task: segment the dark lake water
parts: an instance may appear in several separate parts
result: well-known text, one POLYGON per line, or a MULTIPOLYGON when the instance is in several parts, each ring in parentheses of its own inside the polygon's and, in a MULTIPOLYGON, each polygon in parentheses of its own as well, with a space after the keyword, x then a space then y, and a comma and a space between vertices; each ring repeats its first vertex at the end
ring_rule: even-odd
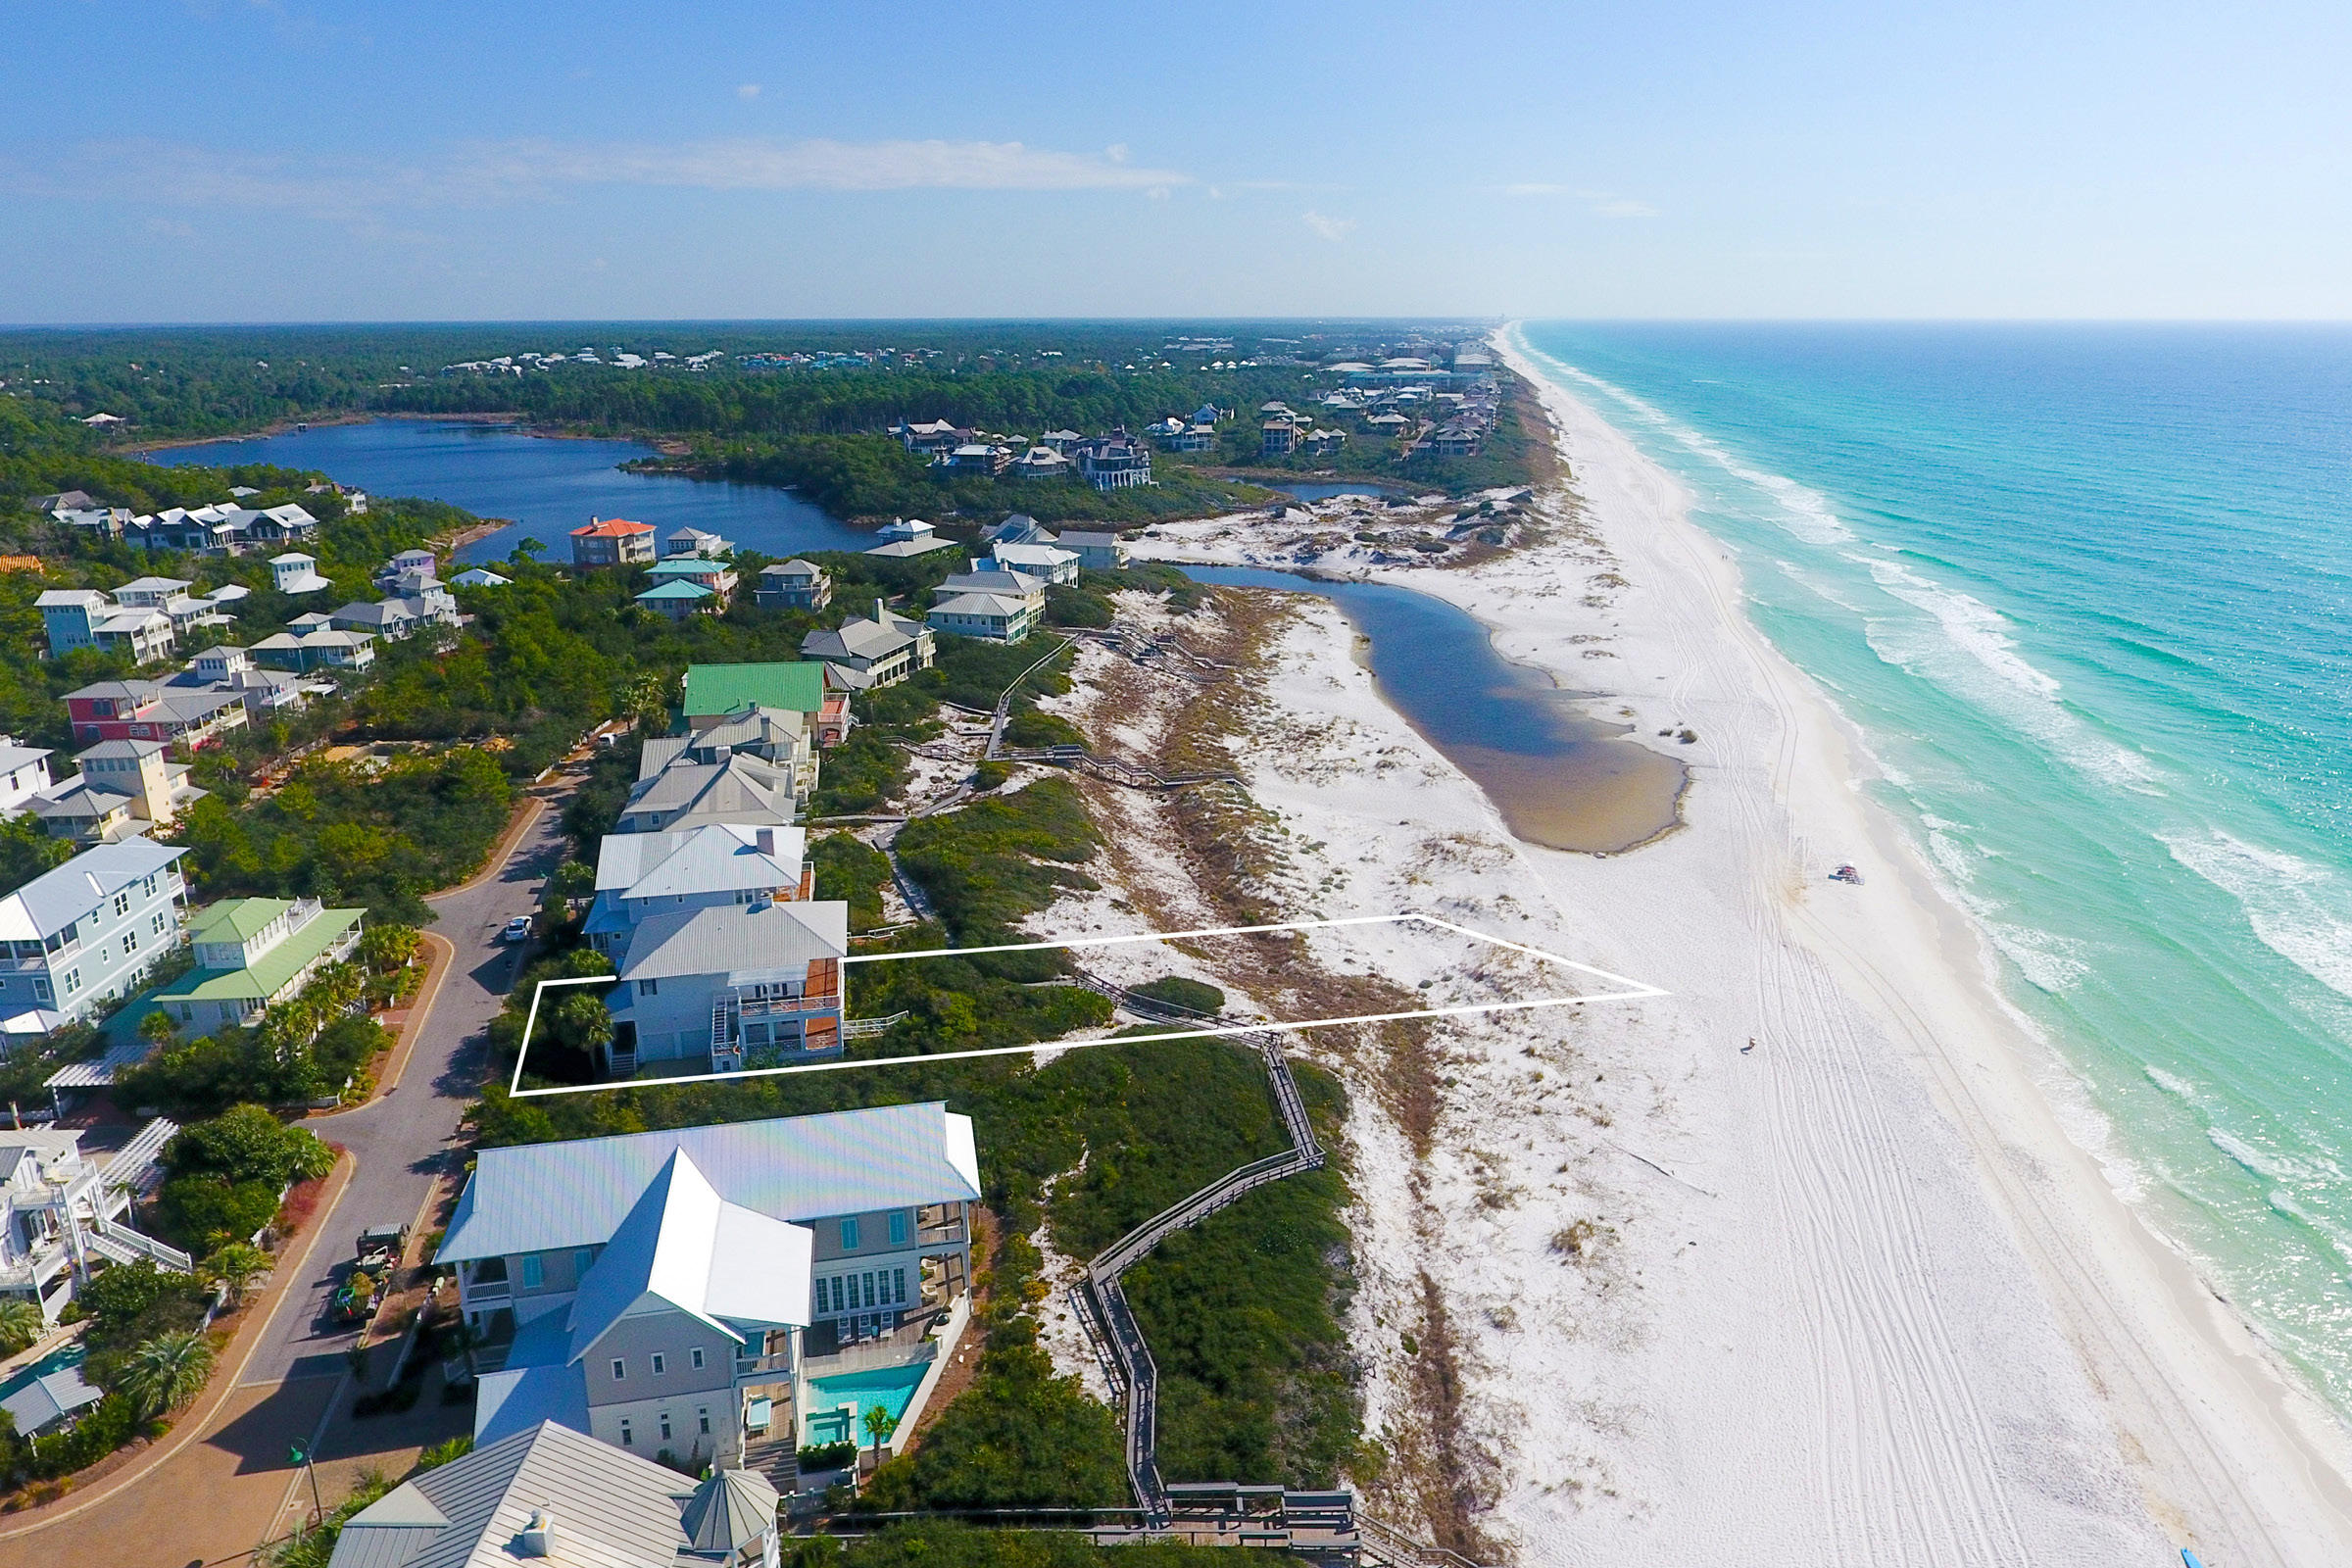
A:
POLYGON ((550 559, 568 559, 565 534, 596 516, 623 517, 648 523, 663 534, 685 524, 715 533, 745 548, 781 558, 812 550, 864 550, 874 543, 871 535, 778 488, 625 472, 617 465, 649 455, 650 449, 635 442, 540 438, 512 427, 444 420, 388 419, 160 451, 151 457, 157 463, 217 465, 267 463, 320 471, 374 494, 420 497, 446 502, 489 517, 514 519, 512 525, 458 552, 468 564, 504 559, 521 537, 535 537, 548 546, 550 559))
POLYGON ((1562 849, 1598 853, 1630 848, 1673 827, 1687 774, 1680 763, 1626 738, 1627 727, 1593 719, 1544 672, 1502 659, 1482 622, 1443 599, 1387 584, 1328 580, 1257 568, 1186 565, 1187 574, 1202 582, 1315 594, 1336 604, 1366 641, 1361 654, 1382 694, 1420 733, 1487 791, 1519 838, 1562 849))

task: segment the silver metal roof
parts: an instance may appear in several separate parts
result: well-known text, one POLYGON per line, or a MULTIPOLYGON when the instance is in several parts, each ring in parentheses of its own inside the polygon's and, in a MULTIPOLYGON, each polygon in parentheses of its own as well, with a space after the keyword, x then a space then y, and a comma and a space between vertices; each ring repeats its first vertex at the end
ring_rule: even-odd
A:
POLYGON ((143 837, 87 849, 62 866, 40 875, 0 902, 0 940, 40 940, 92 911, 107 897, 170 866, 188 852, 185 848, 162 845, 143 837))
POLYGON ((688 975, 718 975, 774 970, 786 970, 796 979, 810 961, 847 956, 847 904, 841 901, 798 901, 658 910, 640 921, 621 971, 621 981, 688 975))
POLYGON ((684 1151, 723 1200, 770 1217, 797 1222, 915 1205, 978 1200, 980 1188, 971 1119, 930 1102, 481 1151, 436 1260, 449 1262, 608 1243, 673 1152, 684 1151))
POLYGON ((695 1490, 688 1479, 661 1465, 552 1422, 545 1422, 409 1480, 345 1523, 330 1568, 515 1568, 519 1536, 539 1508, 552 1515, 552 1551, 540 1560, 553 1568, 667 1568, 690 1543, 681 1519, 695 1490))

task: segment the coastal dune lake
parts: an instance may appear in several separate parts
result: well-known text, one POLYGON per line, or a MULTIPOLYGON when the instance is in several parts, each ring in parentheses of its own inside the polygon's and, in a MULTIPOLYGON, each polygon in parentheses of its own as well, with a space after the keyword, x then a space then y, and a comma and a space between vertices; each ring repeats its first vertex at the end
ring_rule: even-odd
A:
POLYGON ((785 489, 623 471, 617 465, 652 455, 652 449, 636 442, 534 436, 514 426, 434 419, 384 419, 158 451, 152 460, 169 464, 219 466, 258 463, 318 470, 372 493, 438 500, 511 524, 459 550, 458 559, 468 564, 502 560, 524 536, 540 539, 553 559, 568 559, 564 536, 595 516, 619 516, 651 524, 663 534, 686 524, 718 534, 741 546, 780 558, 811 550, 863 550, 874 539, 785 489))
POLYGON ((1436 597, 1386 584, 1335 581, 1259 568, 1188 565, 1182 569, 1199 582, 1316 594, 1335 603, 1367 641, 1366 660, 1384 698, 1489 795, 1516 836, 1529 842, 1581 853, 1612 853, 1631 849, 1674 828, 1688 770, 1679 762, 1628 738, 1628 727, 1592 718, 1543 672, 1501 659, 1485 627, 1470 614, 1436 597))

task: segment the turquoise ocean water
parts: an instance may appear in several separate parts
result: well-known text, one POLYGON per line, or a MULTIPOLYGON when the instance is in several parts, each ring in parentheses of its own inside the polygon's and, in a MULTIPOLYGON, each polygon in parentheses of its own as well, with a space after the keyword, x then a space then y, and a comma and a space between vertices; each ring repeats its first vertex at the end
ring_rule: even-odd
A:
POLYGON ((1757 624, 1865 730, 1889 778, 1878 789, 1997 946, 2008 995, 2074 1071, 2055 1091, 2069 1124, 2133 1199, 2341 1412, 2352 1403, 2352 331, 2335 327, 1696 326, 1534 323, 1523 330, 1537 363, 1689 486, 1696 521, 1737 552, 1757 624))

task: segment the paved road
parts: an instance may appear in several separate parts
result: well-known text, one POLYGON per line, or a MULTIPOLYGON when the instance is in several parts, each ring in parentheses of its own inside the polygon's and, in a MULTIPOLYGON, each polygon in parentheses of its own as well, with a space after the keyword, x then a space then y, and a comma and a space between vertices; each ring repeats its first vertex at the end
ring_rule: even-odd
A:
POLYGON ((527 830, 502 868, 473 886, 432 899, 438 917, 430 929, 453 943, 458 953, 396 1089, 361 1108, 307 1123, 315 1132, 351 1150, 360 1168, 310 1258, 309 1277, 285 1298, 241 1381, 248 1388, 318 1376, 339 1377, 357 1330, 330 1322, 326 1304, 360 1229, 379 1222, 414 1222, 437 1175, 462 1164, 458 1120, 484 1072, 482 1030, 500 1009, 528 950, 497 942, 498 929, 512 916, 535 910, 540 884, 562 854, 558 800, 527 830))

